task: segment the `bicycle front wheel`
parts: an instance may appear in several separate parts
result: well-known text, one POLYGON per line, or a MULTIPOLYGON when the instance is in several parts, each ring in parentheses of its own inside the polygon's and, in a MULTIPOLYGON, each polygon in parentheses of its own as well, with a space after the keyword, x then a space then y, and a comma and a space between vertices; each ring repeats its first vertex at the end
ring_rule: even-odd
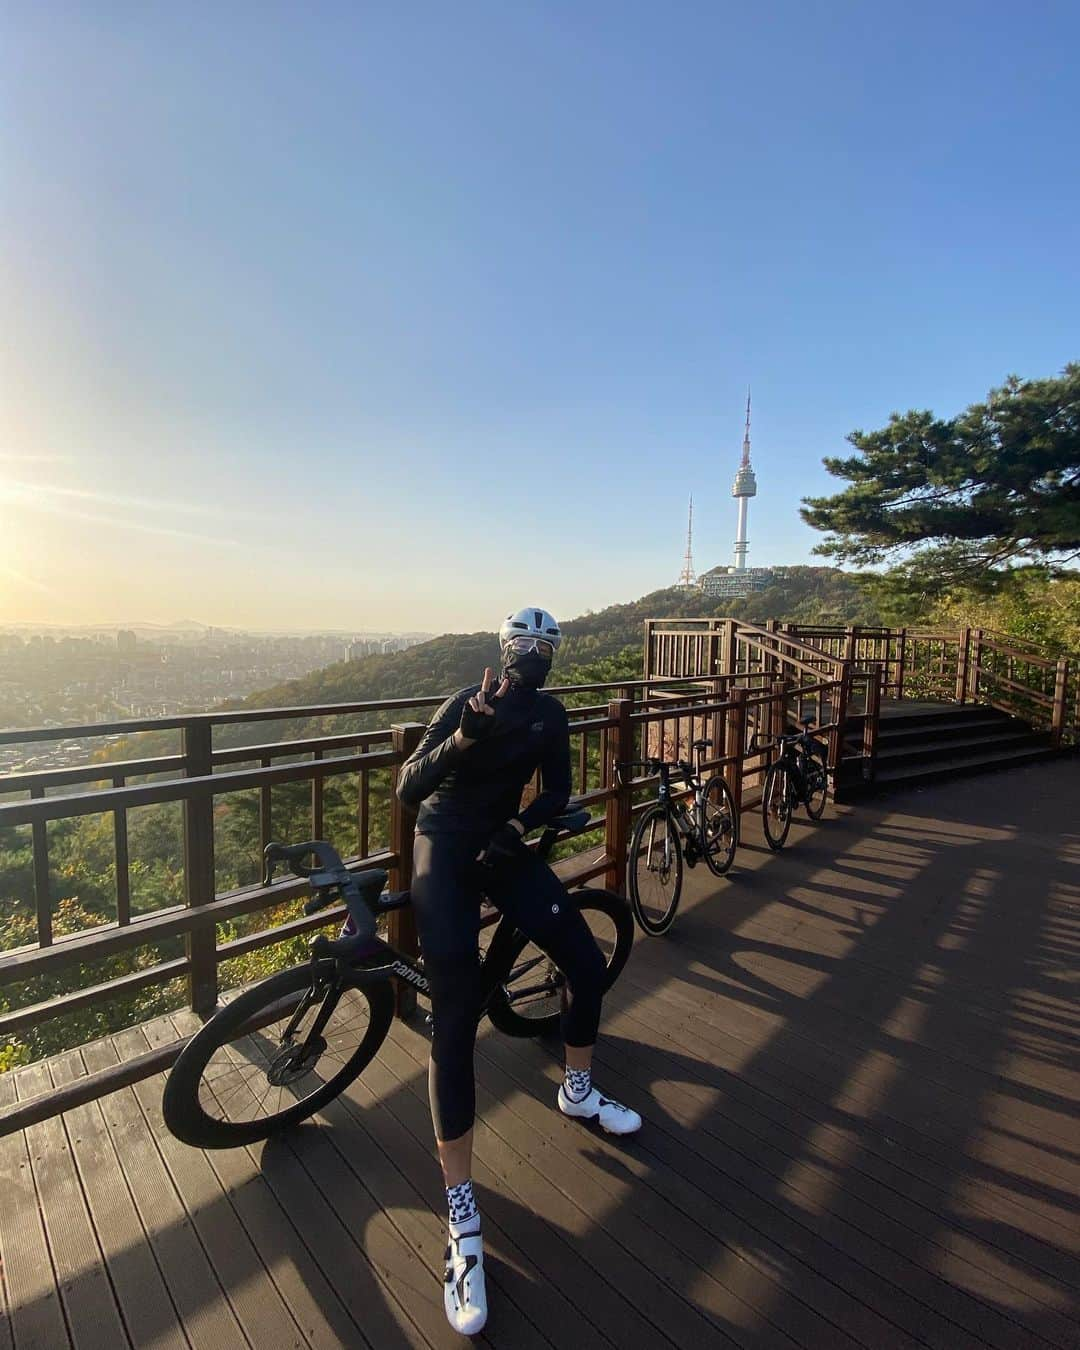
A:
POLYGON ((309 966, 299 966, 280 972, 236 997, 207 1022, 186 1046, 170 1072, 163 1096, 163 1115, 168 1129, 182 1141, 198 1148, 238 1147, 258 1141, 311 1115, 342 1092, 372 1058, 390 1028, 394 1006, 392 983, 385 974, 354 973, 355 985, 314 990, 309 966), (285 1035, 298 1011, 298 1023, 285 1035), (318 1018, 318 1035, 309 1035, 318 1018))
MULTIPOLYGON (((492 1023, 506 1034, 519 1037, 533 1037, 558 1031, 567 981, 555 962, 524 934, 518 931, 510 950, 505 977, 501 979, 487 1010, 492 1023)), ((604 958, 607 970, 604 988, 609 989, 624 967, 633 944, 633 922, 625 901, 606 891, 595 889, 568 892, 567 899, 577 905, 604 958)))
POLYGON ((660 935, 667 931, 674 919, 680 899, 683 877, 683 858, 678 832, 670 812, 661 803, 654 803, 641 814, 632 836, 628 860, 628 887, 634 915, 642 929, 650 935, 660 935))
POLYGON ((770 848, 777 852, 783 847, 790 829, 792 813, 793 792, 788 771, 781 764, 777 763, 769 767, 766 777, 762 799, 762 811, 765 836, 770 848))

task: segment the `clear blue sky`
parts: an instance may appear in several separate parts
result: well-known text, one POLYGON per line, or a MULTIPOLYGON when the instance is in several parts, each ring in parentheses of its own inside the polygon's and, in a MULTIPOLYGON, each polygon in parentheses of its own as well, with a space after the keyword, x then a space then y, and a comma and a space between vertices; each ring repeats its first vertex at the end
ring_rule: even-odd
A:
POLYGON ((844 449, 844 435, 914 405, 952 414, 1010 373, 1044 377, 1078 356, 1080 175, 1076 174, 1080 10, 1075 3, 527 3, 77 3, 7 4, 0 89, 5 339, 0 354, 0 620, 196 620, 253 626, 490 628, 508 607, 541 602, 566 617, 673 582, 682 560, 687 492, 695 493, 698 568, 729 560, 735 515, 731 494, 747 382, 752 383, 758 497, 750 509, 751 564, 806 562, 816 538, 797 519, 799 497, 830 488, 820 457, 844 449))

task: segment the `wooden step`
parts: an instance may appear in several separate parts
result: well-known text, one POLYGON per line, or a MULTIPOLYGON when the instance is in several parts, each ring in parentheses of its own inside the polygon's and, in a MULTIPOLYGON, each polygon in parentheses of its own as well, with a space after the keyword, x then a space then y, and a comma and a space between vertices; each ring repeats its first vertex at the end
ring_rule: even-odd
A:
POLYGON ((887 722, 881 723, 879 731, 879 746, 891 749, 924 743, 936 744, 945 741, 956 741, 995 736, 1014 730, 1030 730, 1029 724, 1020 720, 996 716, 988 717, 944 718, 930 722, 897 727, 887 722))
POLYGON ((877 757, 878 776, 885 770, 985 754, 994 755, 1028 748, 1037 749, 1045 748, 1050 740, 1047 736, 1035 733, 1022 725, 1017 729, 1002 729, 995 734, 895 746, 891 744, 879 745, 877 757))
POLYGON ((1015 767, 1058 757, 1063 753, 1045 744, 1018 749, 961 755, 928 763, 879 768, 872 782, 850 780, 838 782, 836 797, 838 801, 847 802, 874 792, 943 781, 951 778, 1015 767))
POLYGON ((983 722, 1007 722, 1012 720, 1009 713, 985 705, 977 704, 946 704, 934 709, 919 708, 910 712, 897 712, 891 709, 882 715, 880 723, 882 733, 915 728, 928 728, 938 724, 976 721, 983 722))

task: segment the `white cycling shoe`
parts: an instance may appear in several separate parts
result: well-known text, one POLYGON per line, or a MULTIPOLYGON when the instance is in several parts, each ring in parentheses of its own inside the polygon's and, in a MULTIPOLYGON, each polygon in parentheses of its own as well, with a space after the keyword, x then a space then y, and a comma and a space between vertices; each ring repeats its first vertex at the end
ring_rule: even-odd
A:
POLYGON ((486 1323, 488 1313, 483 1262, 483 1246, 481 1233, 448 1238, 444 1283, 444 1303, 447 1319, 454 1330, 465 1336, 473 1336, 480 1332, 486 1323))
POLYGON ((564 1086, 560 1084, 557 1101, 559 1110, 565 1115, 576 1118, 597 1120, 601 1128, 611 1134, 622 1135, 634 1133, 641 1128, 642 1118, 637 1112, 609 1098, 604 1097, 595 1086, 581 1101, 574 1101, 566 1094, 564 1086))

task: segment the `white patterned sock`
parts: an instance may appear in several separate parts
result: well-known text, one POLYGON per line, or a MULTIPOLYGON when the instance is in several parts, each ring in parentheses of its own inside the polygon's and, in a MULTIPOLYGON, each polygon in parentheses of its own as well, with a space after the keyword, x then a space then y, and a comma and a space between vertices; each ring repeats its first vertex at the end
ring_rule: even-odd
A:
POLYGON ((449 1216, 449 1231, 452 1239, 479 1232, 480 1228, 480 1218, 471 1179, 455 1186, 446 1188, 449 1216))
POLYGON ((591 1068, 575 1069, 567 1066, 565 1072, 564 1090, 570 1101, 579 1102, 589 1095, 592 1087, 591 1080, 591 1068))

